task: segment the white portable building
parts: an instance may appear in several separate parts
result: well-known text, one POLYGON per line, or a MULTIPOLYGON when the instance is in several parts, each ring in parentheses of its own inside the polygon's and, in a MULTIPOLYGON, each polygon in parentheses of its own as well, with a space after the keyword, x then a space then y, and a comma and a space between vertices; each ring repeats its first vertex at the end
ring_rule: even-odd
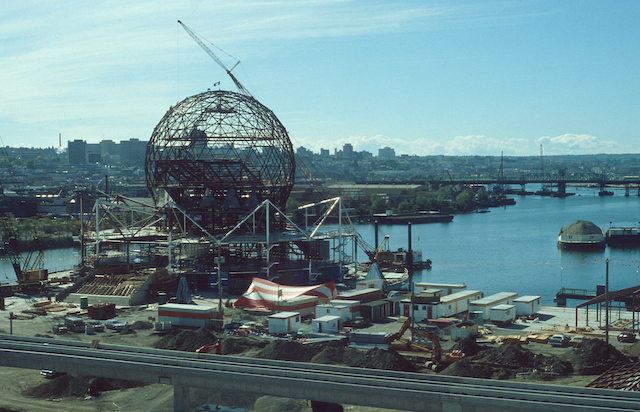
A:
MULTIPOLYGON (((462 291, 438 298, 439 300, 428 302, 414 302, 413 314, 415 322, 421 322, 428 319, 444 318, 457 315, 468 310, 470 305, 481 298, 482 292, 478 290, 462 290, 462 291)), ((403 316, 412 317, 411 304, 411 299, 404 299, 401 303, 403 310, 403 316)))
POLYGON ((483 319, 490 319, 490 310, 493 306, 505 304, 509 305, 514 303, 513 302, 518 296, 518 294, 513 292, 501 292, 494 294, 475 301, 469 305, 469 312, 475 312, 479 311, 483 312, 483 319))
POLYGON ((515 320, 516 316, 516 312, 515 305, 500 304, 495 306, 491 307, 490 312, 490 318, 491 322, 498 324, 510 324, 515 320))
POLYGON ((303 317, 309 317, 313 316, 315 310, 315 306, 320 303, 319 297, 317 296, 300 295, 300 296, 290 298, 286 300, 280 300, 276 302, 274 306, 276 312, 298 312, 303 317))
POLYGON ((344 322, 351 319, 349 311, 350 307, 346 305, 336 304, 329 303, 316 306, 315 313, 315 318, 326 316, 336 316, 340 317, 341 321, 344 322))
POLYGON ((342 329, 342 323, 339 316, 327 315, 312 320, 312 331, 315 333, 336 333, 342 329))
POLYGON ((339 300, 335 299, 337 300, 332 300, 328 303, 333 305, 348 306, 348 319, 353 320, 361 316, 361 302, 358 300, 339 300))
POLYGON ((542 307, 541 300, 541 296, 526 295, 528 296, 517 297, 513 302, 515 306, 516 310, 516 316, 529 316, 534 314, 540 311, 542 307))
POLYGON ((269 328, 269 333, 274 334, 286 334, 296 332, 301 326, 301 316, 299 312, 280 312, 269 316, 268 320, 269 328))
POLYGON ((201 327, 208 328, 212 327, 217 320, 217 308, 215 307, 186 304, 177 304, 170 303, 158 306, 158 322, 175 326, 179 326, 199 328, 201 327))
POLYGON ((448 295, 459 292, 467 288, 467 286, 463 284, 450 284, 438 283, 422 282, 414 283, 415 293, 418 293, 423 290, 432 289, 438 289, 442 290, 442 295, 448 295))

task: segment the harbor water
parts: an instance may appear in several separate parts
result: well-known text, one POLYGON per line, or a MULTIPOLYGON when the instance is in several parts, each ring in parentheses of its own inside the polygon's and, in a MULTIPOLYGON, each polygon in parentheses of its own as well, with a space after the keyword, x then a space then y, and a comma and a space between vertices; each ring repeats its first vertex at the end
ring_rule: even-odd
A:
MULTIPOLYGON (((48 250, 44 250, 44 268, 52 272, 72 269, 76 265, 80 262, 80 252, 79 248, 64 248, 48 250)), ((0 258, 0 283, 12 283, 16 281, 16 275, 12 265, 10 257, 6 255, 2 255, 0 258)), ((21 253, 23 266, 27 257, 27 253, 21 253)), ((32 263, 38 253, 34 251, 31 258, 32 263)))
MULTIPOLYGON (((486 296, 498 292, 516 292, 520 295, 540 295, 544 305, 553 305, 555 296, 561 287, 591 290, 595 291, 598 284, 605 284, 606 262, 609 258, 609 282, 611 290, 640 285, 640 247, 608 247, 598 250, 565 250, 557 248, 557 237, 560 229, 576 220, 590 220, 605 231, 611 226, 635 226, 640 219, 640 199, 635 192, 626 198, 623 191, 615 191, 615 196, 599 197, 597 189, 567 188, 576 195, 564 198, 555 198, 536 196, 514 196, 516 205, 490 209, 490 213, 457 214, 451 223, 412 224, 412 248, 422 250, 423 259, 432 259, 431 270, 416 271, 414 281, 461 284, 466 284, 468 289, 481 290, 486 296)), ((379 225, 379 241, 386 235, 390 235, 389 246, 391 250, 409 246, 407 225, 379 225)), ((369 244, 374 245, 374 224, 360 224, 355 227, 369 244)), ((366 260, 364 253, 358 252, 358 261, 366 260)), ((569 300, 567 306, 574 306, 581 302, 569 300)))

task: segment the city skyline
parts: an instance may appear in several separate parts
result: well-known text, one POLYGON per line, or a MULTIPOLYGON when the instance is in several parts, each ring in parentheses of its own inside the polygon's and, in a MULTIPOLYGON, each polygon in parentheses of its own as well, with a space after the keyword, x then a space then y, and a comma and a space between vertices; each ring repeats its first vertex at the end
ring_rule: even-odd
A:
POLYGON ((169 107, 189 96, 214 88, 237 91, 226 73, 202 50, 176 22, 180 20, 197 33, 229 68, 242 61, 233 73, 258 100, 273 111, 287 129, 295 147, 303 146, 315 152, 352 145, 354 151, 377 153, 379 148, 393 147, 397 155, 538 155, 541 144, 545 154, 638 153, 640 148, 637 137, 639 108, 636 45, 640 31, 634 20, 640 6, 633 2, 582 2, 528 1, 434 2, 294 1, 236 3, 224 1, 213 4, 182 1, 165 4, 129 1, 100 5, 86 3, 44 4, 30 0, 3 6, 0 33, 0 74, 5 81, 0 101, 0 136, 5 146, 57 147, 60 133, 64 149, 67 141, 146 140, 169 107))

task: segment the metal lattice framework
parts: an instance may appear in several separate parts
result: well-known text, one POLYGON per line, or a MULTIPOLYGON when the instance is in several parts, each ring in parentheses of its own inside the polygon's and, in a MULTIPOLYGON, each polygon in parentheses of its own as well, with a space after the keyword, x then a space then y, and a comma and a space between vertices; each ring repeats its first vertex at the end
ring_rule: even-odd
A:
POLYGON ((158 189, 166 190, 175 203, 188 210, 213 210, 217 211, 251 209, 267 199, 283 209, 294 184, 295 164, 293 147, 285 129, 274 113, 250 96, 228 91, 208 91, 188 98, 169 109, 155 128, 148 145, 145 165, 147 186, 154 195, 158 189))

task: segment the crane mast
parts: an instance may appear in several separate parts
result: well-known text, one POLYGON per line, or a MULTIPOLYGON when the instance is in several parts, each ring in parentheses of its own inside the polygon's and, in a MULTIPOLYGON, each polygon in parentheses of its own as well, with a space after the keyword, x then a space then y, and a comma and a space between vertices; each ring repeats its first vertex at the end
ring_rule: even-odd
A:
POLYGON ((246 89, 242 85, 231 72, 234 70, 240 62, 238 61, 230 70, 226 66, 209 48, 192 30, 179 20, 177 21, 183 28, 209 56, 213 58, 216 63, 223 68, 230 77, 238 89, 240 93, 245 94, 243 95, 251 96, 251 93, 246 89))

